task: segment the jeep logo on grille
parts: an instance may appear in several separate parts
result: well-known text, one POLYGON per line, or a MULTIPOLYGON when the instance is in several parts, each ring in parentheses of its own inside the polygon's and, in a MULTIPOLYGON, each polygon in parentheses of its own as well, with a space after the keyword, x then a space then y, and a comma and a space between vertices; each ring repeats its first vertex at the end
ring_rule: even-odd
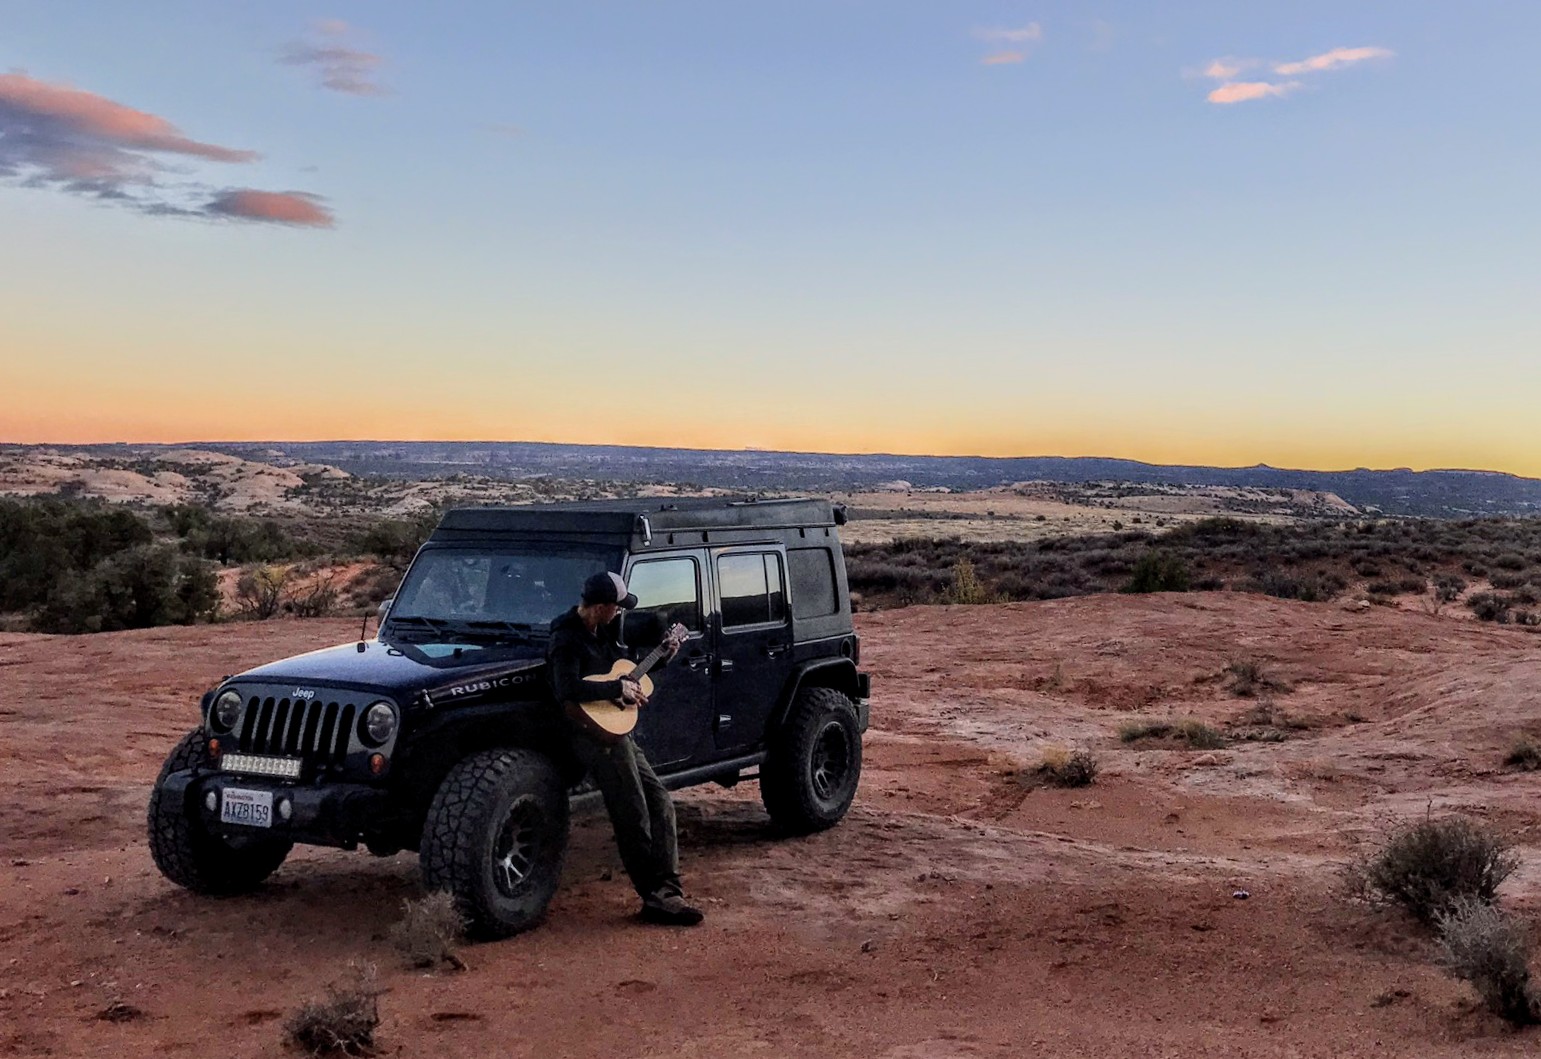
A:
POLYGON ((291 698, 298 699, 309 700, 314 698, 316 694, 314 690, 299 688, 295 688, 291 694, 291 698))

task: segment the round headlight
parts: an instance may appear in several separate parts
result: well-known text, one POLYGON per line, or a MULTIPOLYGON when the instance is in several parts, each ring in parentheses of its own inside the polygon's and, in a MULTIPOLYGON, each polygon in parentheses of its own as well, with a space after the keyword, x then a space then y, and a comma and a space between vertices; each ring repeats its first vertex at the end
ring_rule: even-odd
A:
POLYGON ((395 733, 397 725, 397 717, 395 709, 388 702, 376 702, 368 708, 362 719, 361 732, 366 741, 377 746, 386 743, 395 733))
POLYGON ((212 726, 218 731, 227 732, 234 728, 240 717, 242 708, 242 699, 240 694, 233 690, 227 690, 218 696, 211 711, 212 726))

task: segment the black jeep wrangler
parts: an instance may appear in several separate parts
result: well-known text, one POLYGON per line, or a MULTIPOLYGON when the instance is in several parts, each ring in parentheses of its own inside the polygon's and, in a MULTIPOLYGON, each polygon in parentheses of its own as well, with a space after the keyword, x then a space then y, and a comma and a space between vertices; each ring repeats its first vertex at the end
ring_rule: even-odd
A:
POLYGON ((567 844, 570 802, 597 799, 574 760, 543 668, 550 621, 576 602, 584 579, 603 569, 622 573, 639 603, 620 620, 628 646, 650 648, 674 622, 690 632, 673 663, 653 673, 656 689, 635 734, 669 787, 758 778, 764 807, 783 830, 802 834, 835 825, 851 805, 859 779, 870 682, 861 671, 838 532, 846 511, 822 499, 731 500, 713 499, 611 501, 450 511, 417 555, 393 598, 384 605, 377 638, 310 652, 231 676, 202 696, 203 723, 174 748, 155 783, 148 809, 149 845, 164 876, 196 893, 227 894, 253 889, 279 867, 296 842, 369 850, 381 856, 416 849, 428 889, 450 891, 475 936, 504 937, 538 922, 557 885, 567 844))

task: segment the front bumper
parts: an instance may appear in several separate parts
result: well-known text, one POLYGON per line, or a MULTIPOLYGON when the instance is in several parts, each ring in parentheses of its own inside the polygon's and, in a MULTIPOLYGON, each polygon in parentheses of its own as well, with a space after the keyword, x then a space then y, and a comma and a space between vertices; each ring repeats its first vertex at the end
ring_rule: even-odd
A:
POLYGON ((271 836, 299 843, 355 848, 370 833, 378 830, 388 811, 386 791, 360 783, 330 783, 325 786, 291 785, 265 778, 210 771, 185 770, 168 775, 160 784, 166 795, 181 798, 185 813, 198 815, 208 830, 232 839, 271 836), (226 787, 273 792, 275 807, 271 827, 254 827, 220 821, 220 808, 226 787), (290 803, 287 820, 277 809, 280 798, 290 803), (215 794, 215 807, 211 810, 206 802, 210 793, 215 794))

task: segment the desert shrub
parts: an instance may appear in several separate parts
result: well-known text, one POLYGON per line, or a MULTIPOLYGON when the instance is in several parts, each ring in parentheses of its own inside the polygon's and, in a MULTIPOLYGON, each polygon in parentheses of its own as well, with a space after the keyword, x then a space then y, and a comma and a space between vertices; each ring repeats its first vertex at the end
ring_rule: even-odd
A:
POLYGON ((150 526, 133 512, 120 508, 109 508, 98 502, 35 501, 31 502, 0 500, 0 611, 25 611, 43 605, 56 590, 60 581, 72 575, 84 576, 108 559, 124 551, 150 544, 154 538, 150 526))
POLYGON ((1288 690, 1288 685, 1269 675, 1260 663, 1252 659, 1236 659, 1228 664, 1225 671, 1229 679, 1228 689, 1237 697, 1253 697, 1263 691, 1281 691, 1288 690))
POLYGON ((1522 555, 1512 552, 1506 552, 1494 556, 1490 561, 1490 565, 1501 570, 1512 571, 1523 570, 1528 564, 1528 560, 1522 555))
POLYGON ((967 559, 959 559, 953 565, 950 586, 942 593, 942 602, 953 604, 987 604, 1001 601, 999 596, 980 581, 972 562, 967 559))
POLYGON ((1510 602, 1506 597, 1490 592, 1474 593, 1466 599, 1466 604, 1479 620, 1490 621, 1500 624, 1508 624, 1510 620, 1510 602))
POLYGON ((383 520, 369 527, 355 540, 356 551, 373 555, 382 561, 400 570, 404 570, 440 520, 442 513, 438 508, 429 508, 412 519, 404 520, 383 520))
POLYGON ((291 577, 289 569, 273 566, 262 566, 242 574, 237 583, 236 594, 236 605, 239 613, 246 617, 258 620, 265 620, 278 614, 284 604, 291 577))
POLYGON ((1150 550, 1136 562, 1129 580, 1121 590, 1126 593, 1185 592, 1189 590, 1191 578, 1187 566, 1175 556, 1150 550))
POLYGON ((1086 750, 1069 751, 1062 748, 1050 748, 1044 752, 1039 764, 1028 770, 1027 777, 1031 780, 1057 787, 1074 788, 1088 786, 1094 783, 1099 768, 1093 753, 1086 750))
POLYGON ((391 567, 383 565, 374 565, 358 572, 349 583, 347 589, 352 606, 373 606, 394 595, 401 580, 401 572, 391 567))
POLYGON ((1514 737, 1502 763, 1507 767, 1525 771, 1534 771, 1541 770, 1541 745, 1527 734, 1521 734, 1514 737))
POLYGON ((1442 575, 1435 580, 1435 595, 1438 602, 1447 603, 1455 601, 1467 587, 1466 580, 1456 575, 1442 575))
POLYGON ((88 569, 61 572, 34 621, 40 630, 61 633, 83 633, 191 623, 214 615, 218 605, 217 581, 205 562, 183 556, 169 545, 140 544, 119 552, 88 569))
POLYGON ((1189 749, 1220 749, 1226 745, 1225 738, 1219 731, 1199 720, 1188 718, 1176 722, 1144 720, 1128 722, 1120 727, 1119 736, 1122 742, 1134 742, 1150 739, 1170 738, 1187 744, 1189 749))
POLYGON ((336 584, 336 573, 324 573, 295 588, 289 594, 289 605, 295 615, 302 618, 327 616, 336 609, 340 596, 340 591, 336 584))
POLYGON ((378 1002, 381 991, 375 984, 375 969, 371 964, 354 967, 354 980, 346 985, 330 984, 324 998, 308 1001, 285 1021, 284 1030, 286 1039, 314 1056, 338 1054, 357 1056, 372 1054, 375 1034, 380 1020, 378 1002))
POLYGON ((430 968, 446 962, 460 969, 465 968, 457 953, 457 945, 464 933, 464 919, 456 908, 452 894, 438 890, 419 900, 403 901, 403 917, 389 930, 389 938, 413 968, 430 968))
POLYGON ((1528 584, 1529 578, 1526 574, 1499 572, 1494 571, 1490 576, 1489 581, 1495 589, 1506 590, 1516 589, 1528 584))
POLYGON ((1368 896, 1397 903, 1423 922, 1433 924, 1439 913, 1449 911, 1461 898, 1491 903, 1501 883, 1517 868, 1519 862, 1507 842, 1467 818, 1455 816, 1443 818, 1427 818, 1392 835, 1385 845, 1358 865, 1353 873, 1368 896))
POLYGON ((1541 1022, 1541 998, 1531 985, 1529 966, 1531 943, 1522 925, 1499 909, 1481 900, 1461 898, 1435 916, 1444 966, 1453 976, 1471 983, 1490 1011, 1518 1027, 1541 1022))
POLYGON ((1394 596, 1412 593, 1423 593, 1427 588, 1427 579, 1420 577, 1409 576, 1395 579, 1381 579, 1368 584, 1366 589, 1369 593, 1386 596, 1394 596))

